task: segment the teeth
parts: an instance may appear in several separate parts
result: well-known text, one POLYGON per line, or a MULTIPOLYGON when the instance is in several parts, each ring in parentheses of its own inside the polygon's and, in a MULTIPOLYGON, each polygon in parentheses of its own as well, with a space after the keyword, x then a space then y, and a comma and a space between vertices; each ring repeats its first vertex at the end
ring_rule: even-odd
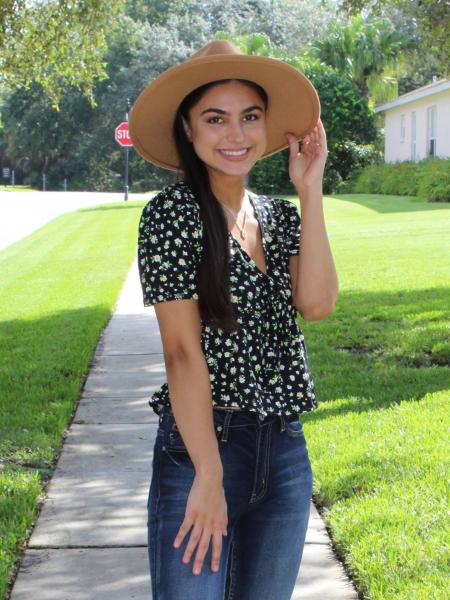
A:
POLYGON ((234 156, 240 156, 246 153, 248 149, 244 149, 244 150, 235 151, 231 151, 221 150, 222 153, 227 155, 234 156))

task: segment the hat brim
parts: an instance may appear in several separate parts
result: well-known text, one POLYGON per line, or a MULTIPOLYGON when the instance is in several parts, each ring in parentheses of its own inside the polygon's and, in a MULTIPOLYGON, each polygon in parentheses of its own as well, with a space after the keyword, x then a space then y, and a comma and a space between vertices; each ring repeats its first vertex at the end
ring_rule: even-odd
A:
POLYGON ((298 70, 281 60, 251 55, 232 55, 220 56, 216 55, 190 59, 183 63, 170 68, 157 77, 144 88, 134 103, 129 116, 129 132, 134 148, 146 160, 158 166, 172 170, 181 169, 172 130, 175 114, 182 100, 194 89, 208 82, 224 79, 247 79, 255 82, 264 88, 269 98, 269 105, 266 117, 267 129, 267 143, 266 150, 262 158, 269 156, 289 146, 285 133, 292 132, 298 140, 312 131, 320 118, 320 102, 318 94, 309 79, 298 70))

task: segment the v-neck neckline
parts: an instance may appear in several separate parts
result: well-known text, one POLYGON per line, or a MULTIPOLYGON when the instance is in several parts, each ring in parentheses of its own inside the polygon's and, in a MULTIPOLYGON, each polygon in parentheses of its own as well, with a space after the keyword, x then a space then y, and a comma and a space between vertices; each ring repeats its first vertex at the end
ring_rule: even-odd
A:
POLYGON ((257 220, 260 231, 262 245, 266 272, 264 272, 260 269, 256 263, 242 246, 232 234, 231 231, 228 231, 229 235, 234 242, 238 245, 240 250, 247 258, 249 263, 262 275, 267 278, 269 278, 269 268, 268 255, 265 240, 264 229, 263 222, 258 210, 257 204, 254 197, 252 192, 247 191, 249 200, 254 210, 256 220, 257 220))

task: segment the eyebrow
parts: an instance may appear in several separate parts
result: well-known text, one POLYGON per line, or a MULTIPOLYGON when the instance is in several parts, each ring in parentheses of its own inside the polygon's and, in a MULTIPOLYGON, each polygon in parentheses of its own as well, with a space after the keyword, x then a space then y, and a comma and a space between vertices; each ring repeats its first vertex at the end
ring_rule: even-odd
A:
MULTIPOLYGON (((211 112, 217 113, 220 114, 225 115, 230 114, 225 111, 221 109, 217 108, 208 108, 202 111, 200 116, 206 113, 211 112)), ((241 114, 247 113, 252 111, 255 110, 260 110, 262 113, 262 109, 259 105, 255 105, 244 109, 241 114)))

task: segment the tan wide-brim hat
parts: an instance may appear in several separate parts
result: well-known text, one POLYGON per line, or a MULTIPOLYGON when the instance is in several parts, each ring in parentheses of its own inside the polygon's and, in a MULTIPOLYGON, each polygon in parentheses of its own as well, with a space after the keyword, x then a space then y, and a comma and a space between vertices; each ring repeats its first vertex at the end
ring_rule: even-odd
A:
POLYGON ((266 116, 267 134, 267 146, 263 158, 290 146, 285 134, 290 131, 300 140, 313 130, 320 117, 320 101, 316 90, 308 78, 298 70, 281 60, 252 55, 245 55, 233 44, 226 40, 214 40, 204 46, 185 61, 168 69, 151 81, 141 92, 132 107, 129 117, 129 132, 134 148, 146 160, 158 166, 172 170, 177 170, 181 168, 173 134, 173 124, 176 112, 183 99, 193 90, 208 82, 225 79, 245 79, 255 82, 264 88, 269 98, 269 104, 266 116))

